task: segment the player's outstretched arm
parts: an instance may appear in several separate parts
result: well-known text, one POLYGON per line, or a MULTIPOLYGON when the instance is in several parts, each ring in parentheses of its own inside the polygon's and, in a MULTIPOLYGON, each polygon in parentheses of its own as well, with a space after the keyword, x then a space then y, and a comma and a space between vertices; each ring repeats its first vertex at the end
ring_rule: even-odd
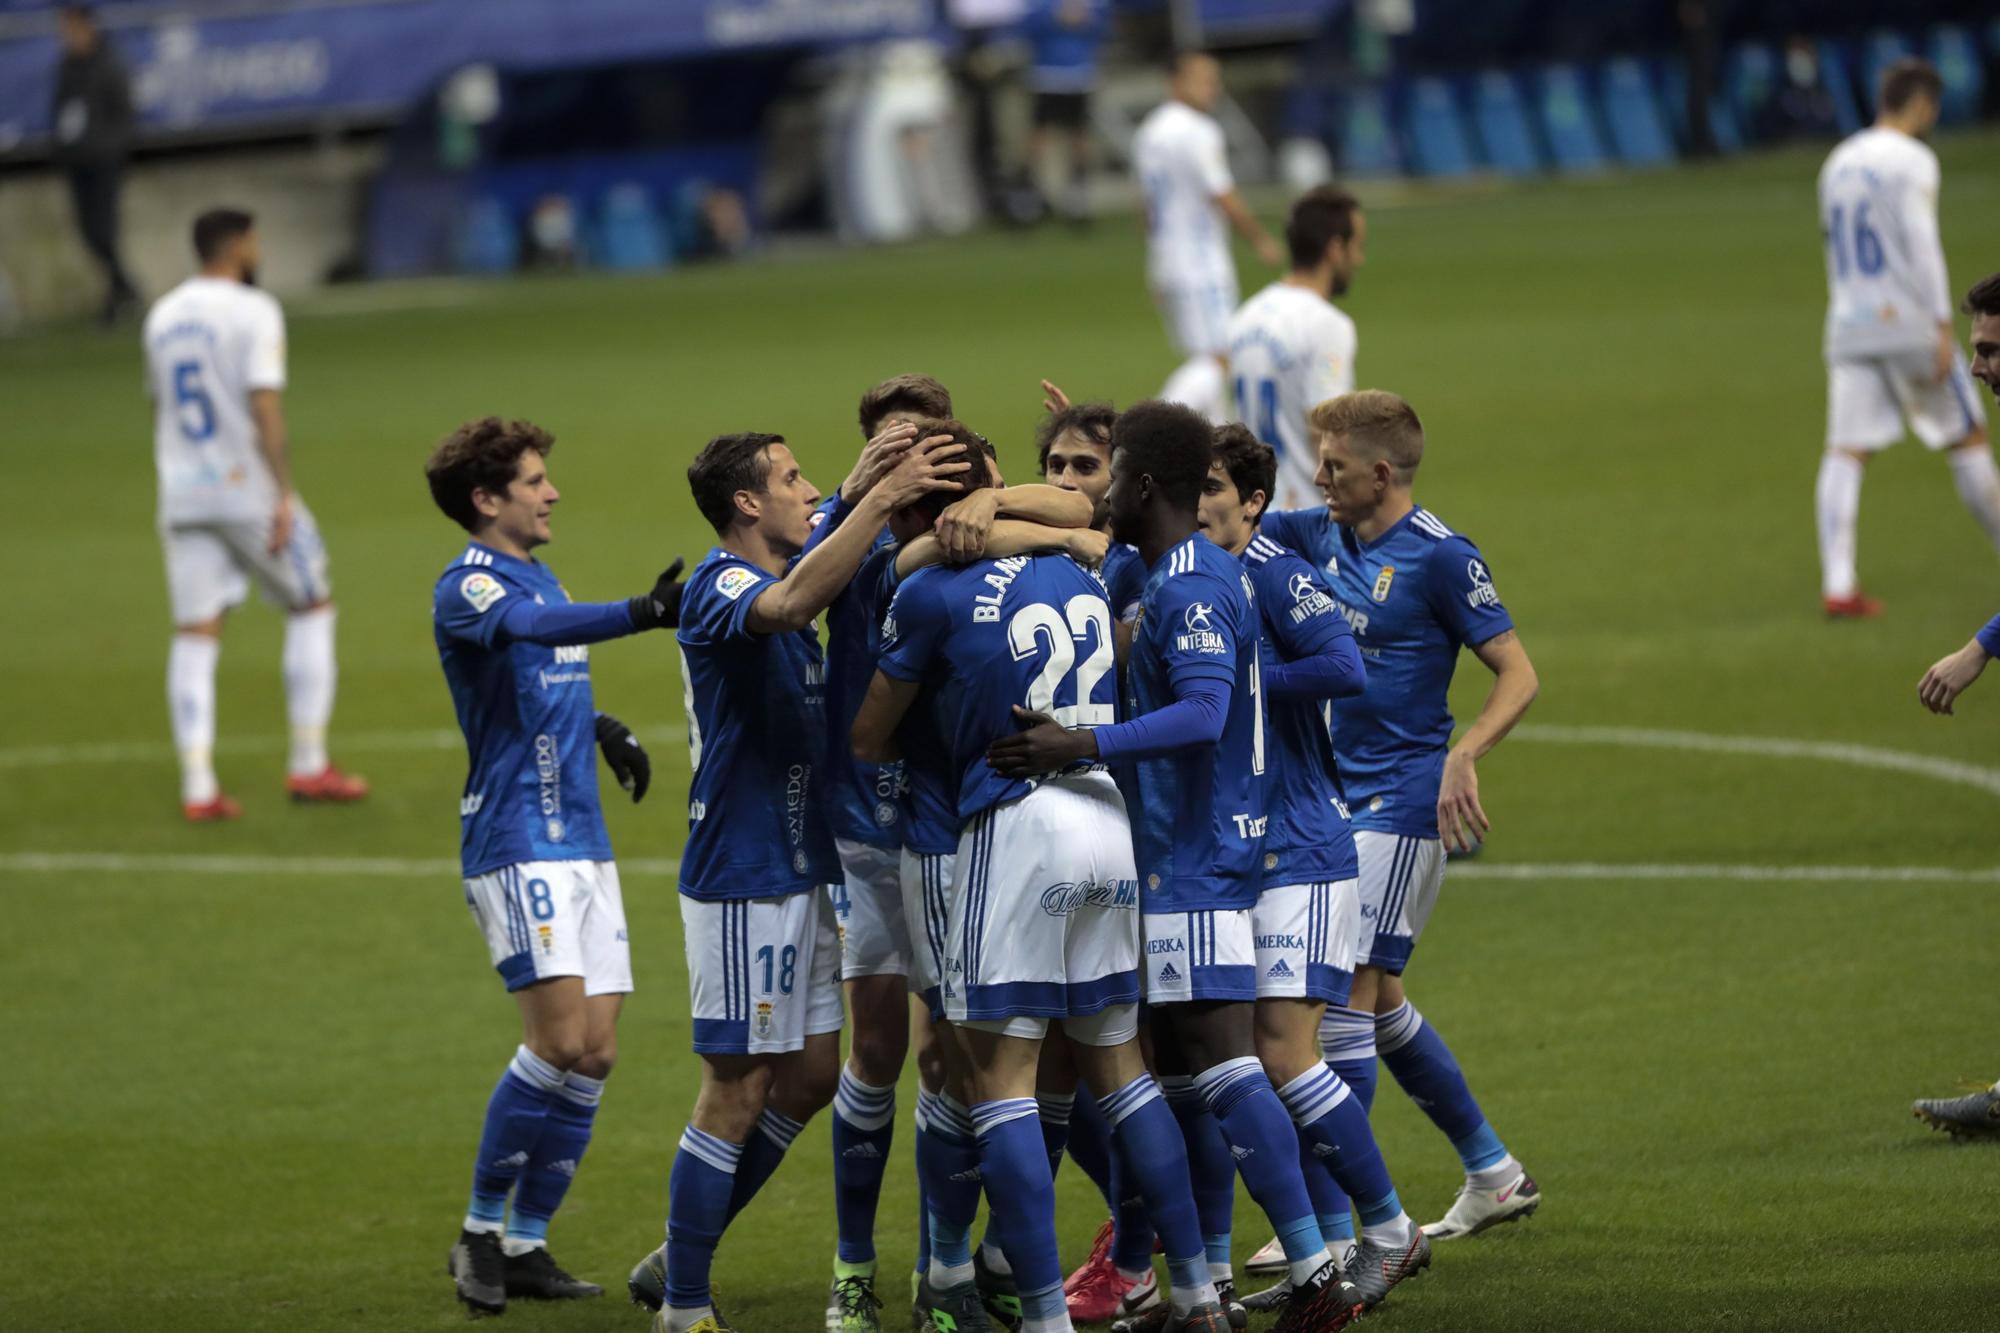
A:
POLYGON ((906 452, 900 462, 866 493, 847 522, 801 557, 782 579, 762 590, 748 612, 747 625, 752 632, 766 634, 801 630, 826 609, 851 580, 870 551, 889 514, 931 491, 963 489, 956 476, 971 469, 960 457, 967 447, 946 436, 931 436, 906 452))
MULTIPOLYGON (((1109 536, 1085 527, 1050 527, 1039 523, 1009 519, 996 520, 980 554, 987 558, 999 559, 1036 552, 1063 552, 1090 569, 1101 566, 1110 546, 1109 536)), ((908 544, 897 554, 896 571, 899 580, 931 564, 960 563, 949 556, 935 534, 927 533, 908 544)))
POLYGON ((1217 744, 1225 729, 1233 685, 1227 678, 1199 676, 1175 681, 1176 702, 1123 723, 1095 728, 1066 729, 1051 716, 1016 706, 1012 712, 1021 732, 995 741, 986 753, 989 765, 1006 777, 1030 777, 1053 772, 1086 760, 1133 761, 1161 757, 1192 748, 1217 744))
POLYGON ((914 681, 906 681, 879 671, 872 679, 851 731, 850 740, 852 751, 857 758, 867 763, 886 764, 902 758, 894 734, 918 695, 921 685, 914 681))
POLYGON ((1238 190, 1233 189, 1213 197, 1213 204, 1225 214, 1234 230, 1251 243, 1260 260, 1267 264, 1276 265, 1283 263, 1286 257, 1283 249, 1250 210, 1238 190))
POLYGON ((1926 671, 1919 685, 1919 699, 1926 708, 1938 715, 1953 715, 1955 701, 1982 673, 1990 659, 2000 655, 2000 616, 1996 616, 1978 635, 1959 650, 1941 659, 1926 671))
POLYGON ((1442 841, 1447 851, 1471 851, 1492 827, 1479 801, 1476 765, 1519 721, 1539 693, 1538 676, 1515 630, 1509 629, 1473 647, 1472 652, 1495 674, 1495 682, 1479 714, 1447 754, 1438 803, 1438 819, 1442 841))
POLYGON ((1080 492, 1068 491, 1042 482, 1003 488, 983 488, 948 506, 940 515, 933 530, 950 563, 963 563, 987 555, 987 539, 996 520, 1003 518, 1022 520, 1053 528, 1087 528, 1091 521, 1093 505, 1080 492))
POLYGON ((1272 698, 1303 698, 1324 699, 1352 697, 1365 692, 1367 680, 1365 663, 1351 634, 1335 640, 1321 651, 1279 663, 1264 675, 1264 684, 1272 698))

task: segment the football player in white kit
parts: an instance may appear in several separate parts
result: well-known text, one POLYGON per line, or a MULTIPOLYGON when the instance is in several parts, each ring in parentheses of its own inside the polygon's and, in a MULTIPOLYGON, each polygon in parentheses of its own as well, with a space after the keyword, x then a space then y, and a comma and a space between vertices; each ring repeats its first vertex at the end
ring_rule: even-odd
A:
POLYGON ((1878 615, 1881 604, 1861 593, 1856 570, 1856 529, 1863 470, 1869 454, 1901 440, 1905 421, 1927 448, 1945 450, 1958 494, 1996 546, 2000 549, 2000 475, 1988 443, 1984 413, 1955 339, 1950 296, 1937 219, 1939 165, 1935 154, 1922 140, 1938 119, 1942 83, 1934 67, 1912 57, 1891 63, 1881 76, 1876 123, 1837 146, 1818 176, 1818 195, 1829 288, 1824 347, 1829 372, 1827 444, 1815 491, 1824 609, 1832 618, 1878 615))
POLYGON ((1278 467, 1275 510, 1304 509, 1322 501, 1314 480, 1320 461, 1307 418, 1314 405, 1353 391, 1357 336, 1353 320, 1332 304, 1332 298, 1345 294, 1364 259, 1367 222, 1357 200, 1338 188, 1323 184, 1294 202, 1285 228, 1292 269, 1246 301, 1227 325, 1235 413, 1276 454, 1278 467))
POLYGON ((168 664, 167 693, 182 776, 182 812, 195 823, 235 818, 241 807, 221 792, 212 764, 215 724, 215 674, 223 616, 243 600, 253 579, 266 597, 289 612, 283 659, 291 737, 287 789, 294 800, 347 802, 366 796, 367 783, 332 766, 325 744, 335 691, 334 614, 326 553, 311 512, 292 489, 281 395, 286 383, 285 321, 276 300, 254 286, 260 246, 250 213, 214 208, 195 220, 192 239, 202 270, 156 301, 143 326, 148 391, 154 406, 160 525, 175 629, 168 664))
POLYGON ((1172 339, 1185 360, 1164 385, 1161 396, 1196 409, 1218 423, 1226 418, 1227 325, 1240 297, 1225 222, 1248 240, 1267 264, 1282 263, 1283 251, 1242 200, 1229 169, 1223 132, 1211 113, 1221 94, 1220 67, 1213 57, 1196 51, 1177 54, 1171 68, 1168 100, 1145 117, 1133 140, 1133 161, 1146 199, 1148 239, 1148 282, 1172 339))

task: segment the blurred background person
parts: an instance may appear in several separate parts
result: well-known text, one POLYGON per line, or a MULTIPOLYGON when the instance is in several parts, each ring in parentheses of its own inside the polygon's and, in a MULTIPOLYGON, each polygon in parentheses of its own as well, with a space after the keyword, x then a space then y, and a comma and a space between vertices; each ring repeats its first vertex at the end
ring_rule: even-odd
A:
POLYGON ((1101 81, 1100 56, 1110 17, 1110 0, 1031 0, 1024 31, 1031 47, 1027 83, 1034 100, 1028 164, 1042 196, 1052 208, 1074 223, 1089 220, 1088 179, 1093 157, 1090 121, 1090 100, 1101 81))
POLYGON ((106 324, 138 311, 138 295, 119 256, 118 204, 124 168, 133 137, 134 119, 129 73, 97 23, 91 5, 76 3, 63 5, 58 24, 63 54, 56 78, 53 112, 55 161, 67 177, 82 242, 104 272, 109 286, 99 315, 106 324))

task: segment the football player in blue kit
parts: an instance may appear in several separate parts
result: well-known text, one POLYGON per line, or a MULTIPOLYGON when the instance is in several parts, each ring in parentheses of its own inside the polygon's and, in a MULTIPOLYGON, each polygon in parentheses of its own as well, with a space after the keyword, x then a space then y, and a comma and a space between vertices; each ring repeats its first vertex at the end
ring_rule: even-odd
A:
POLYGON ((1328 1008, 1321 1045, 1335 1071, 1372 1105, 1376 1055, 1451 1141, 1465 1168, 1466 1182, 1445 1217, 1423 1228, 1433 1240, 1457 1239, 1535 1211, 1540 1190, 1488 1124, 1448 1046, 1407 999, 1401 975, 1436 903, 1447 851, 1473 849, 1490 826, 1479 800, 1476 765, 1522 717, 1539 690, 1536 674, 1478 548, 1412 500, 1411 487, 1425 448, 1421 421, 1408 403, 1392 393, 1368 390, 1321 402, 1311 414, 1327 507, 1265 515, 1262 534, 1302 554, 1323 573, 1363 652, 1369 684, 1363 695, 1333 702, 1332 740, 1356 829, 1363 922, 1355 977, 1348 1005, 1328 1008), (1448 691, 1461 647, 1468 648, 1496 677, 1479 715, 1453 743, 1448 691))
MULTIPOLYGON (((955 821, 961 832, 943 931, 942 1001, 954 1043, 967 1059, 971 1125, 995 1231, 1006 1236, 1023 1333, 1063 1333, 1071 1328, 1056 1250, 1051 1152, 1036 1092, 1041 1049, 1053 1019, 1092 1085, 1110 1090, 1100 1106, 1120 1152, 1143 1187, 1165 1241, 1172 1278, 1169 1328, 1227 1333, 1228 1319, 1210 1279, 1178 1130, 1142 1060, 1137 1033, 1138 896, 1123 798, 1102 765, 1085 762, 1041 778, 1003 777, 985 762, 988 746, 1014 732, 1017 718, 1057 717, 1087 725, 1109 723, 1115 712, 1115 649, 1110 611, 1100 583, 1064 554, 1032 554, 914 572, 897 590, 885 621, 880 664, 854 728, 853 745, 866 759, 888 760, 900 725, 928 686, 957 790, 955 821)), ((948 1315, 977 1301, 974 1266, 965 1248, 948 1254, 942 1240, 933 1249, 933 1286, 948 1315)))
POLYGON ((551 540, 550 515, 560 496, 547 475, 553 436, 531 423, 489 417, 463 425, 438 445, 425 467, 433 499, 473 539, 439 578, 434 593, 434 638, 470 760, 460 801, 461 857, 466 900, 522 1016, 523 1038, 489 1100, 467 1215, 447 1263, 459 1297, 473 1310, 497 1314, 510 1296, 569 1300, 602 1295, 602 1287, 569 1276, 549 1255, 545 1234, 588 1146, 597 1105, 615 1058, 617 1017, 632 980, 622 897, 599 802, 594 752, 597 747, 635 802, 645 795, 651 765, 629 730, 593 705, 588 645, 677 623, 679 560, 644 595, 608 603, 576 604, 533 551, 551 540))
MULTIPOLYGON (((983 456, 992 485, 979 487, 915 527, 909 508, 891 517, 899 542, 885 533, 827 612, 827 672, 830 778, 827 800, 844 879, 830 887, 841 938, 842 973, 852 1031, 850 1050, 833 1103, 834 1173, 838 1245, 828 1303, 829 1333, 870 1333, 879 1327, 873 1232, 883 1176, 893 1141, 894 1092, 916 1023, 929 1092, 942 1091, 943 1067, 926 1010, 911 1016, 907 998, 913 974, 918 994, 934 983, 916 956, 902 873, 904 774, 902 764, 872 764, 854 759, 847 738, 879 655, 881 620, 900 573, 939 560, 1014 553, 1039 545, 1068 546, 1089 518, 1089 505, 1068 492, 1040 484, 1003 490, 990 442, 946 418, 925 417, 924 405, 950 401, 943 385, 928 377, 905 374, 874 386, 862 399, 860 424, 869 441, 853 474, 826 506, 807 549, 840 528, 879 467, 914 442, 916 437, 949 434, 983 456)), ((921 893, 911 898, 921 928, 921 893)))
POLYGON ((659 1333, 717 1333, 727 1327, 713 1308, 708 1273, 724 1228, 770 1176, 807 1118, 833 1098, 839 1075, 840 959, 828 886, 840 874, 825 809, 825 664, 812 623, 854 576, 890 513, 932 490, 957 490, 963 445, 921 440, 867 490, 845 522, 804 555, 819 497, 781 436, 745 432, 711 439, 688 469, 691 491, 719 541, 689 575, 678 631, 692 766, 688 836, 678 877, 690 980, 694 1046, 702 1061, 701 1086, 671 1172, 667 1243, 640 1262, 627 1282, 634 1299, 655 1309, 659 1333))
MULTIPOLYGON (((1216 429, 1215 454, 1199 512, 1203 535, 1239 558, 1250 577, 1263 634, 1261 664, 1269 715, 1264 773, 1270 821, 1263 844, 1263 885, 1251 917, 1256 936, 1258 1054, 1299 1130, 1301 1165, 1323 1236, 1368 1305, 1378 1304, 1394 1285, 1429 1265, 1429 1243, 1402 1208, 1372 1134, 1366 1107, 1321 1059, 1318 1030, 1326 1006, 1348 1000, 1360 930, 1357 855, 1323 712, 1327 700, 1357 696, 1368 680, 1353 636, 1316 571, 1299 556, 1256 532, 1266 499, 1278 483, 1276 454, 1240 423, 1216 429), (1361 1216, 1362 1234, 1356 1242, 1349 1194, 1361 1216)), ((1245 1300, 1251 1310, 1278 1308, 1290 1297, 1288 1281, 1245 1300)))
MULTIPOLYGON (((1200 415, 1176 404, 1147 401, 1123 412, 1115 425, 1108 509, 1112 537, 1133 543, 1147 563, 1148 577, 1125 676, 1127 721, 1070 728, 1046 718, 992 745, 989 759, 1003 777, 1034 777, 1093 760, 1114 764, 1130 810, 1142 908, 1144 981, 1159 1068, 1183 1089, 1176 1102, 1196 1181, 1213 1180, 1233 1163, 1284 1242, 1296 1291, 1277 1323, 1280 1330, 1340 1328, 1362 1311, 1363 1303, 1325 1247, 1301 1171, 1296 1130, 1256 1056, 1254 906, 1258 895, 1267 815, 1264 798, 1265 730, 1257 623, 1249 579, 1239 561, 1197 533, 1198 508, 1212 453, 1211 427, 1200 415)), ((1203 1228, 1213 1275, 1228 1274, 1229 1237, 1203 1228)))

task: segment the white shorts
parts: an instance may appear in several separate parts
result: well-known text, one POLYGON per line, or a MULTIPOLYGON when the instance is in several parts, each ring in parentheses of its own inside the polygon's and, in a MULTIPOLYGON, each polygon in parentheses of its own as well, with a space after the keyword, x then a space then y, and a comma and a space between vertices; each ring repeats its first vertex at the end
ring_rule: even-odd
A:
POLYGON ((1148 913, 1143 915, 1145 1003, 1153 1005, 1198 1001, 1254 1001, 1258 993, 1255 933, 1252 909, 1215 910, 1188 912, 1148 913))
POLYGON ((1157 286, 1152 291, 1172 344, 1185 356, 1205 354, 1226 358, 1229 348, 1228 325, 1239 302, 1237 285, 1233 277, 1226 281, 1182 286, 1157 286))
POLYGON ((940 987, 943 972, 946 934, 957 853, 923 854, 905 848, 900 854, 900 876, 905 924, 917 927, 913 934, 910 969, 907 975, 910 991, 923 997, 934 1021, 943 1018, 940 987))
POLYGON ((1889 447, 1903 439, 1905 422, 1924 445, 1935 450, 1953 445, 1984 428, 1985 414, 1962 353, 1955 353, 1953 368, 1943 383, 1935 383, 1933 354, 1924 352, 1858 360, 1828 361, 1828 446, 1873 450, 1889 447))
POLYGON ((1138 1001, 1138 886, 1125 803, 1108 773, 1095 772, 1048 778, 1025 796, 977 815, 962 834, 945 938, 943 997, 945 1015, 954 1022, 1028 1019, 1006 1028, 1010 1035, 1041 1036, 1049 1019, 1083 1018, 1138 1001))
POLYGON ((491 959, 510 992, 553 977, 582 976, 586 995, 630 993, 634 986, 618 870, 612 861, 572 861, 524 862, 464 880, 466 901, 487 943, 491 959))
POLYGON ((1444 874, 1445 858, 1441 840, 1358 829, 1354 835, 1359 862, 1360 936, 1356 965, 1371 965, 1400 976, 1437 902, 1444 874))
POLYGON ((165 525, 160 530, 166 566, 173 624, 190 625, 208 621, 245 601, 253 578, 267 601, 291 611, 302 610, 331 596, 327 554, 311 512, 302 501, 296 501, 291 539, 275 556, 267 550, 270 528, 269 517, 251 521, 165 525))
POLYGON ((909 975, 912 947, 905 917, 901 883, 901 853, 846 839, 835 839, 844 881, 828 887, 837 923, 841 952, 841 976, 843 980, 880 975, 909 975))
POLYGON ((764 1055, 801 1050, 807 1036, 839 1031, 843 1021, 843 1000, 839 979, 839 944, 831 901, 824 889, 765 898, 708 902, 680 896, 690 985, 694 1050, 701 1055, 764 1055))
POLYGON ((1262 891, 1252 911, 1257 975, 1257 998, 1303 998, 1344 1005, 1350 996, 1361 918, 1357 879, 1268 888, 1262 891))

